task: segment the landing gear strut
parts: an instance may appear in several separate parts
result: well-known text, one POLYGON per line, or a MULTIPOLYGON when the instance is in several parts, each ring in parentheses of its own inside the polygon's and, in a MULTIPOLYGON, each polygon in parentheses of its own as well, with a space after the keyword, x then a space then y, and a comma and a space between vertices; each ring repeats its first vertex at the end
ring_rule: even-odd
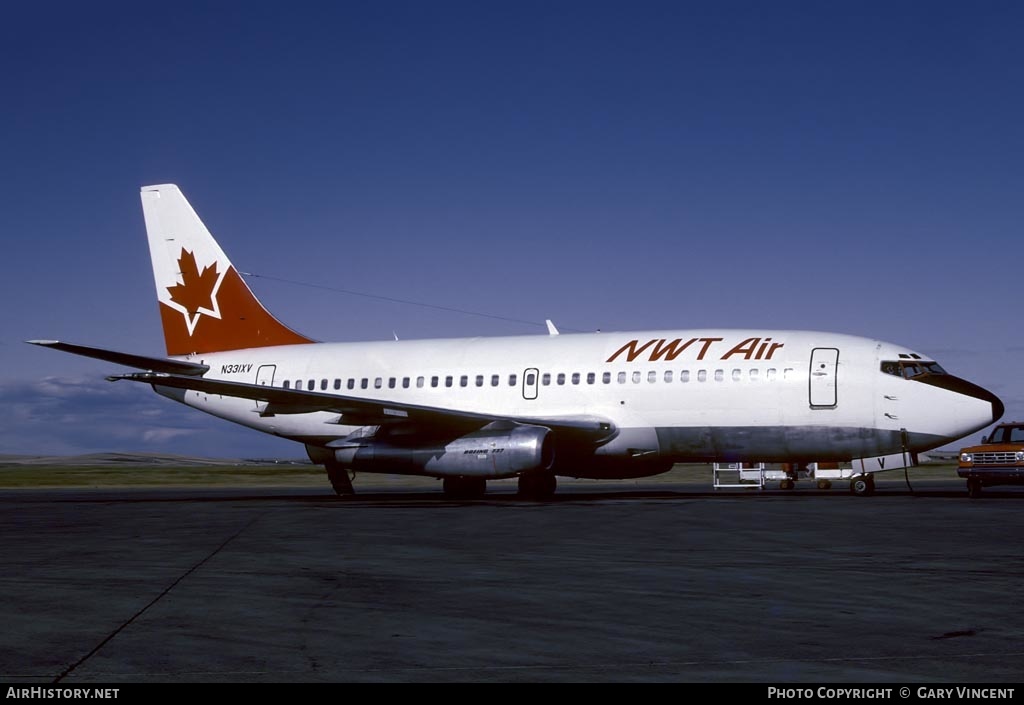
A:
POLYGON ((452 499, 478 499, 484 496, 486 492, 486 479, 477 477, 454 476, 452 477, 445 477, 443 481, 443 490, 445 495, 452 499))
POLYGON ((554 474, 547 473, 542 473, 538 474, 530 474, 520 475, 518 479, 518 494, 522 497, 531 499, 544 500, 549 499, 554 495, 557 488, 557 480, 554 474))
POLYGON ((347 469, 336 462, 328 462, 325 465, 326 473, 335 492, 338 496, 354 495, 354 489, 347 469))

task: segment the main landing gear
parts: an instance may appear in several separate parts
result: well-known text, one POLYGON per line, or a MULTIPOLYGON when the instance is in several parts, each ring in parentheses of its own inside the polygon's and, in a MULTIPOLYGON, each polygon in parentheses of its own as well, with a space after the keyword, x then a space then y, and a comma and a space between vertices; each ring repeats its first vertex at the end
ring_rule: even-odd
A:
POLYGON ((347 469, 335 462, 329 462, 325 464, 325 469, 333 489, 338 496, 355 495, 351 479, 347 469))

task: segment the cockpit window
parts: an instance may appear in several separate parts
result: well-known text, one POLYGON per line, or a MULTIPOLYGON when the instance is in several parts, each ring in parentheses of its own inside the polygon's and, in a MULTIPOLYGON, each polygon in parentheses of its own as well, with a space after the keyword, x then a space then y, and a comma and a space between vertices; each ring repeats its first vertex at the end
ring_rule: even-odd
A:
POLYGON ((912 379, 927 374, 947 374, 943 368, 936 362, 922 361, 898 360, 900 361, 883 361, 881 364, 881 371, 886 374, 903 377, 907 379, 912 379))

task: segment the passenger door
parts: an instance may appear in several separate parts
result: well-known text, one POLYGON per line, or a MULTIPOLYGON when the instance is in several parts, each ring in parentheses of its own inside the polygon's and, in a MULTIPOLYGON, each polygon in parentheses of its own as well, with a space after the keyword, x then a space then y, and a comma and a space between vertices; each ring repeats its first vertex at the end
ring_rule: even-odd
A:
POLYGON ((837 404, 837 373, 839 350, 834 348, 814 348, 811 355, 809 375, 809 402, 812 409, 836 408, 837 404))

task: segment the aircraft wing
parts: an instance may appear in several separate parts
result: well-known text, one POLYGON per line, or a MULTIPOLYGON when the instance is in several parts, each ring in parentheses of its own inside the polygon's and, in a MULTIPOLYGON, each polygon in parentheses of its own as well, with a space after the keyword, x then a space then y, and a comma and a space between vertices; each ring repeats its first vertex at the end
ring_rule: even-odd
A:
POLYGON ((595 416, 531 417, 506 416, 425 406, 387 400, 378 400, 319 392, 298 390, 159 372, 142 372, 108 377, 110 381, 123 380, 147 383, 156 386, 198 391, 225 396, 247 399, 267 404, 261 411, 263 415, 306 413, 317 411, 340 413, 342 425, 382 425, 405 421, 424 426, 448 426, 476 428, 498 421, 544 426, 597 444, 615 435, 616 429, 610 420, 595 416))

